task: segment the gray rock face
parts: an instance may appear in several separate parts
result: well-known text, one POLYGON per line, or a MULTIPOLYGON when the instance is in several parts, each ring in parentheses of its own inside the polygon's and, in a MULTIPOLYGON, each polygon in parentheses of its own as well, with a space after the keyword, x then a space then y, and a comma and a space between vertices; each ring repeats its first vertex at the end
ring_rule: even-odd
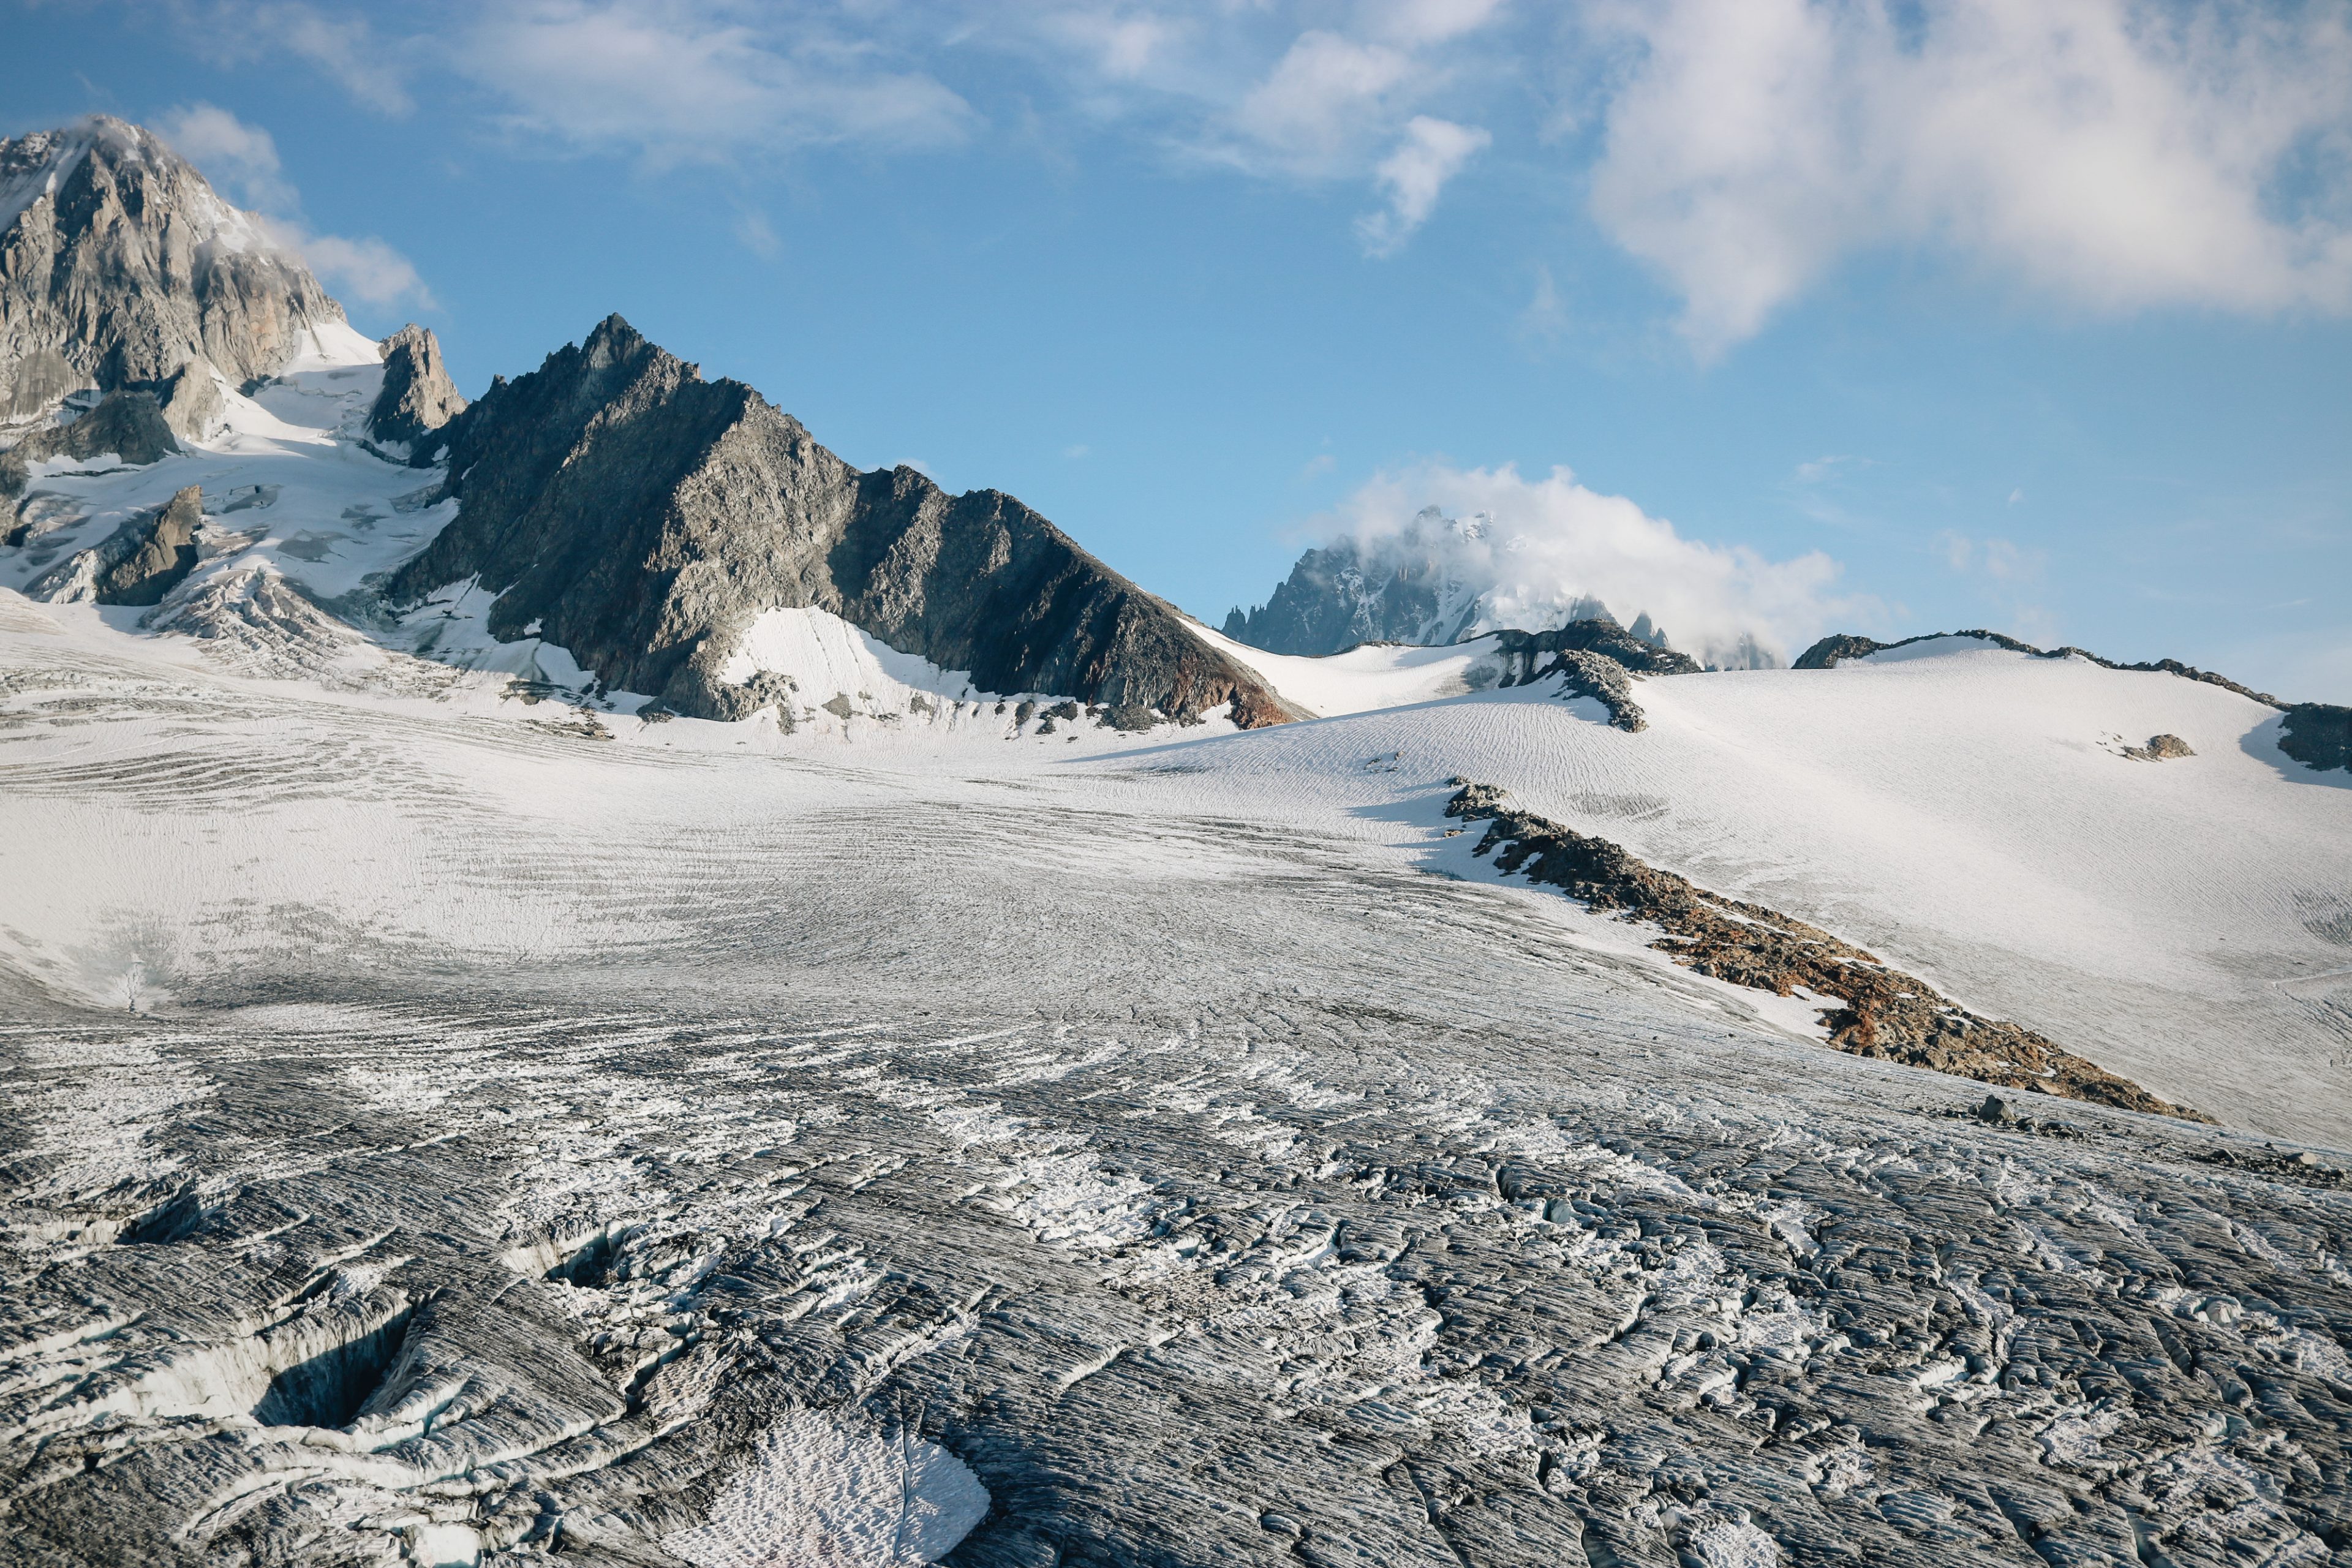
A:
POLYGON ((911 468, 862 473, 824 447, 797 422, 736 381, 709 382, 614 316, 529 376, 504 381, 443 429, 459 515, 390 585, 393 597, 412 600, 467 576, 499 595, 488 623, 494 636, 518 637, 532 623, 611 687, 647 692, 688 715, 730 720, 758 710, 762 689, 723 682, 719 670, 755 616, 770 608, 818 607, 838 615, 898 649, 969 674, 983 690, 1064 692, 1118 710, 1140 705, 1181 721, 1228 706, 1244 726, 1301 716, 1251 673, 1198 640, 1171 608, 1095 560, 1045 520, 1001 491, 950 496, 911 468))
POLYGON ((150 132, 102 115, 63 130, 0 141, 0 419, 42 417, 77 390, 146 387, 162 394, 173 425, 191 432, 210 387, 173 382, 182 368, 201 362, 235 383, 276 374, 299 353, 307 328, 343 317, 300 261, 274 245, 257 220, 224 202, 195 170, 150 132))
POLYGON ((467 405, 446 374, 436 337, 430 330, 412 322, 381 342, 384 359, 383 384, 367 422, 368 435, 378 443, 402 443, 410 448, 410 460, 416 466, 428 466, 439 443, 425 439, 464 411, 467 405))
POLYGON ((194 567, 197 554, 194 538, 203 522, 200 488, 193 485, 181 489, 168 503, 129 520, 100 544, 76 552, 29 585, 29 596, 54 602, 92 601, 110 605, 154 605, 194 567))

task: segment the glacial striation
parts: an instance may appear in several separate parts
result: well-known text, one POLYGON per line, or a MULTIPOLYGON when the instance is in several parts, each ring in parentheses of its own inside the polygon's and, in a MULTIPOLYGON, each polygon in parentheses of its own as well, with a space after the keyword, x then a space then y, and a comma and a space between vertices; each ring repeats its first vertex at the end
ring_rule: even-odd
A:
POLYGON ((343 313, 302 264, 273 240, 259 219, 223 201, 195 170, 150 131, 100 115, 65 129, 0 141, 0 421, 45 419, 75 392, 142 387, 156 392, 167 420, 184 435, 198 435, 219 410, 212 370, 234 385, 277 374, 302 352, 307 335, 324 326, 344 329, 343 313))
POLYGON ((446 426, 448 493, 460 503, 456 520, 392 580, 391 596, 412 604, 462 580, 498 595, 488 625, 502 640, 534 635, 563 647, 610 688, 647 693, 687 716, 739 720, 774 701, 773 687, 727 673, 752 621, 768 609, 814 607, 837 615, 897 649, 968 676, 980 691, 1062 693, 1106 709, 1122 728, 1148 726, 1153 714, 1185 722, 1224 709, 1244 728, 1302 716, 1248 670, 1193 637, 1174 609, 1102 564, 1034 510, 997 490, 950 496, 912 468, 861 472, 825 448, 798 422, 737 381, 705 381, 696 368, 646 341, 616 314, 527 376, 503 381, 446 426))

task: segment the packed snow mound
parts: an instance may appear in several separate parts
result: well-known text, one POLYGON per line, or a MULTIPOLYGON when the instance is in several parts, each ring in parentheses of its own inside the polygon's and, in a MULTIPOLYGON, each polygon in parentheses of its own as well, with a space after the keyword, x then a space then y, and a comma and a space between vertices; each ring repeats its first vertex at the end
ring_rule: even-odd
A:
POLYGON ((1366 644, 1329 656, 1309 657, 1269 653, 1191 622, 1195 637, 1256 672, 1282 695, 1322 718, 1406 706, 1490 689, 1505 679, 1507 665, 1498 651, 1499 639, 1491 634, 1464 643, 1440 647, 1387 643, 1366 644))
MULTIPOLYGON (((1819 671, 1757 671, 1645 679, 1633 684, 1650 727, 1637 735, 1609 727, 1595 702, 1563 702, 1533 687, 1328 721, 1188 749, 1184 765, 1298 821, 1315 800, 1332 832, 1390 833, 1399 811, 1439 808, 1444 779, 1459 773, 1508 790, 1522 808, 1617 843, 1651 864, 1822 926, 1925 978, 1967 1006, 2032 1026, 2164 1098, 2265 1130, 2352 1144, 2352 776, 2311 772, 2278 752, 2279 712, 2212 685, 1942 638, 1819 671), (2197 753, 2156 766, 2127 754, 2163 733, 2197 753)), ((1442 868, 1485 876, 1457 840, 1442 868)))

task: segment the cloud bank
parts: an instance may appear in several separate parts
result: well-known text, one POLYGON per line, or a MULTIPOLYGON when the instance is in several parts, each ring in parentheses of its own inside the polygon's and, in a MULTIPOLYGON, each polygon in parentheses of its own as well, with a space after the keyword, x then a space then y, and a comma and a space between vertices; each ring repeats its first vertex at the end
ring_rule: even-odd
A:
POLYGON ((1422 551, 1434 555, 1456 595, 1479 600, 1475 626, 1533 629, 1560 625, 1600 602, 1623 624, 1645 616, 1680 648, 1706 663, 1731 668, 1787 660, 1826 631, 1848 627, 1877 613, 1873 601, 1838 594, 1839 565, 1818 551, 1777 563, 1750 549, 1691 541, 1629 499, 1591 491, 1561 467, 1540 479, 1524 479, 1514 467, 1470 469, 1431 464, 1378 477, 1356 491, 1326 523, 1330 535, 1352 538, 1369 563, 1422 551), (1444 524, 1423 515, 1432 507, 1444 514, 1444 524))
POLYGON ((1855 251, 1930 247, 2056 298, 2103 311, 2184 305, 2248 311, 2352 309, 2352 189, 2346 161, 2352 131, 2352 33, 2342 7, 2261 7, 2225 0, 2185 6, 2141 0, 1651 0, 1617 15, 1612 32, 1636 61, 1606 110, 1604 145, 1591 174, 1591 209, 1609 234, 1668 278, 1685 300, 1682 328, 1703 354, 1737 343, 1855 251))

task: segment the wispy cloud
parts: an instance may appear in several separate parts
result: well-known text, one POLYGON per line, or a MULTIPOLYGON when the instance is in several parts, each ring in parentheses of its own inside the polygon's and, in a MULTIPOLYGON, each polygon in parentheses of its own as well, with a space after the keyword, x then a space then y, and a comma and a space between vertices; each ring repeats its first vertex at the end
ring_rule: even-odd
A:
POLYGON ((393 246, 375 237, 351 237, 313 232, 303 216, 299 192, 286 177, 274 138, 267 130, 245 121, 214 104, 199 102, 175 108, 157 119, 156 131, 215 184, 242 205, 253 208, 270 237, 280 247, 301 256, 332 294, 376 307, 389 307, 407 300, 430 310, 436 303, 413 264, 393 246))
POLYGON ((1567 334, 1571 321, 1549 266, 1538 263, 1535 268, 1535 283, 1528 304, 1519 311, 1515 323, 1516 333, 1524 344, 1531 346, 1555 343, 1567 334))
POLYGON ((378 33, 366 17, 350 10, 337 15, 297 0, 167 0, 166 14, 177 16, 182 35, 199 58, 236 65, 278 55, 289 55, 320 71, 355 101, 380 113, 399 116, 411 112, 415 105, 405 83, 412 69, 425 53, 418 37, 378 33))
POLYGON ((1358 232, 1369 255, 1391 255, 1429 218, 1443 189, 1475 154, 1492 143, 1488 131, 1419 114, 1408 121, 1403 137, 1394 152, 1378 165, 1374 178, 1388 198, 1387 208, 1359 219, 1358 232))
POLYGON ((2245 312, 2352 312, 2352 18, 2340 5, 2225 0, 1599 0, 1568 10, 1484 0, 1244 0, 1206 7, 1160 0, 1048 0, 1015 8, 972 0, 810 0, 785 12, 745 0, 432 0, 397 23, 286 0, 176 0, 194 45, 218 58, 278 51, 321 71, 361 103, 398 113, 430 82, 518 138, 555 150, 614 153, 649 166, 760 160, 837 144, 887 151, 951 148, 988 136, 1066 155, 1101 135, 1148 144, 1181 162, 1294 184, 1358 182, 1381 203, 1358 226, 1368 250, 1392 252, 1431 218, 1448 183, 1491 147, 1497 176, 1582 192, 1603 234, 1654 268, 1678 298, 1681 331, 1701 358, 1726 353, 1861 255, 1902 251, 2093 312, 2179 307, 2245 312), (1012 96, 999 127, 974 106, 1012 96))
POLYGON ((674 0, 499 0, 477 14, 454 53, 456 68, 498 98, 499 121, 513 131, 572 149, 634 152, 655 163, 722 161, 755 149, 775 150, 846 142, 900 147, 934 147, 963 141, 977 119, 963 99, 921 69, 893 68, 877 43, 796 12, 787 17, 761 8, 674 0))

